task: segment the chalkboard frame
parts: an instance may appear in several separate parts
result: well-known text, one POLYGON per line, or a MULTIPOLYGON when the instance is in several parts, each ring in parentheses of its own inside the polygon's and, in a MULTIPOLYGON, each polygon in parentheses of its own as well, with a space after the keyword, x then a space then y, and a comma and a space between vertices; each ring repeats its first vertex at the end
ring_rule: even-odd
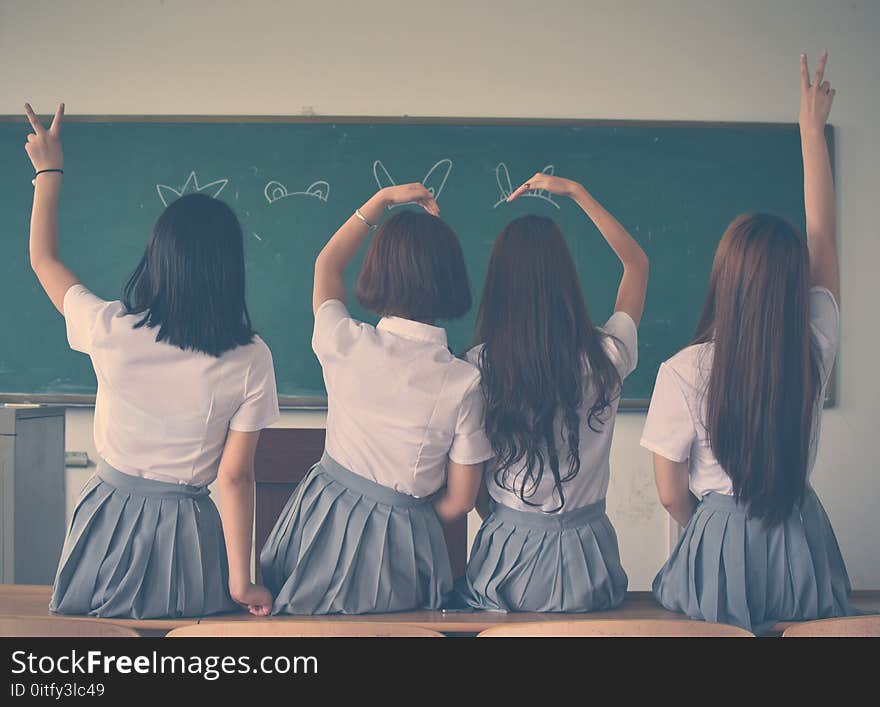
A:
MULTIPOLYGON (((618 126, 700 128, 738 128, 768 130, 789 130, 796 124, 783 122, 743 121, 698 121, 676 120, 510 117, 414 116, 341 116, 310 114, 292 115, 191 115, 158 114, 144 115, 127 114, 119 115, 79 114, 65 116, 65 122, 74 123, 240 123, 271 124, 350 124, 365 123, 391 125, 462 125, 485 126, 544 126, 573 127, 618 126)), ((0 393, 0 403, 21 404, 51 404, 82 408, 94 407, 96 395, 0 393)), ((327 397, 282 396, 278 397, 281 410, 323 411, 327 409, 327 397)), ((837 402, 837 363, 834 364, 826 390, 824 408, 836 407, 837 402)), ((620 411, 645 412, 651 399, 639 398, 623 398, 618 406, 620 411)), ((835 126, 827 123, 825 133, 832 157, 832 173, 836 175, 834 146, 835 126)), ((26 132, 28 122, 25 115, 0 115, 0 123, 21 123, 26 132)), ((52 115, 42 115, 44 122, 50 119, 52 115)))

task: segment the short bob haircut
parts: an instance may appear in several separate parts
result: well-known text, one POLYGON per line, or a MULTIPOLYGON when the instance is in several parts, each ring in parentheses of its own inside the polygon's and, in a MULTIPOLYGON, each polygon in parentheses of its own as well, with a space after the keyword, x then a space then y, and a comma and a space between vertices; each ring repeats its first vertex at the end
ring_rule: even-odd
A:
POLYGON ((404 210, 390 217, 376 232, 368 248, 355 288, 356 299, 366 309, 380 316, 395 316, 425 322, 456 319, 467 313, 471 306, 471 291, 460 243, 455 233, 443 220, 424 211, 404 210))
POLYGON ((143 257, 125 286, 123 300, 127 315, 143 315, 134 327, 158 328, 156 341, 218 357, 225 352, 253 341, 254 334, 245 301, 245 271, 242 228, 232 209, 223 202, 202 194, 189 194, 178 199, 168 206, 155 223, 143 257))

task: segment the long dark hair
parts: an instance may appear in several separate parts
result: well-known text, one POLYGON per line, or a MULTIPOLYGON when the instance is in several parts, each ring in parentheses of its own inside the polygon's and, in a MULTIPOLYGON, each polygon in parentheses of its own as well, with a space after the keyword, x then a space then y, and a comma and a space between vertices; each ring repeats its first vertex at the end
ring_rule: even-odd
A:
POLYGON ((245 270, 242 229, 233 211, 225 203, 202 194, 190 194, 178 199, 168 206, 156 221, 144 255, 125 286, 123 300, 127 314, 143 315, 134 327, 159 328, 155 338, 185 350, 199 351, 216 357, 240 345, 251 343, 255 335, 245 302, 245 270))
POLYGON ((773 525, 785 519, 802 497, 805 488, 814 409, 820 385, 819 362, 811 344, 808 319, 809 257, 807 246, 794 227, 781 218, 766 214, 746 214, 735 219, 726 229, 716 253, 704 308, 694 338, 694 343, 714 342, 713 362, 706 392, 706 427, 713 454, 732 481, 735 496, 748 505, 749 514, 773 525))
POLYGON ((559 227, 549 218, 531 215, 515 219, 502 230, 493 247, 477 319, 476 340, 483 346, 479 359, 485 403, 485 428, 496 456, 495 483, 513 490, 524 503, 535 506, 528 498, 535 493, 546 471, 552 474, 561 509, 565 503, 563 484, 579 473, 580 412, 588 383, 596 399, 587 413, 587 425, 597 433, 604 423, 603 414, 620 392, 620 376, 603 347, 602 336, 590 319, 572 258, 559 227), (560 417, 563 424, 567 463, 565 472, 561 471, 560 454, 556 447, 555 422, 560 417), (512 468, 521 465, 523 469, 514 473, 512 468))

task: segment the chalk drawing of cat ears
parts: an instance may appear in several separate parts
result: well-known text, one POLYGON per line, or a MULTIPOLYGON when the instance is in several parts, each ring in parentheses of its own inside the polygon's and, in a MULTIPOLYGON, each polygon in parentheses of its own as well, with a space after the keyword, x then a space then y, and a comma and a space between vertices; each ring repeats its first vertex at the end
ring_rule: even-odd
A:
POLYGON ((166 207, 177 198, 189 193, 203 193, 214 198, 218 197, 228 183, 228 179, 221 179, 202 185, 199 184, 195 171, 192 171, 182 187, 176 188, 167 185, 159 184, 156 185, 158 196, 162 202, 166 207))
MULTIPOLYGON (((435 200, 438 199, 445 186, 453 165, 452 160, 448 158, 444 158, 435 163, 428 171, 421 182, 433 196, 435 200)), ((381 160, 375 160, 373 167, 373 174, 379 188, 383 188, 396 185, 396 181, 391 176, 381 160)), ((394 207, 403 205, 399 204, 394 207)))
POLYGON ((264 189, 264 195, 269 205, 281 199, 293 196, 307 196, 316 198, 325 203, 328 201, 330 192, 330 184, 326 181, 322 180, 318 180, 309 185, 306 190, 302 191, 289 192, 286 186, 279 182, 274 180, 267 183, 264 189))
MULTIPOLYGON (((500 197, 493 206, 493 209, 497 209, 514 191, 511 182, 508 169, 505 163, 501 162, 495 168, 496 182, 499 188, 500 193, 500 197)), ((556 208, 561 208, 553 199, 551 193, 546 190, 537 189, 522 194, 521 197, 539 198, 551 204, 556 208)), ((543 174, 553 175, 555 169, 553 165, 547 165, 541 170, 543 174)))

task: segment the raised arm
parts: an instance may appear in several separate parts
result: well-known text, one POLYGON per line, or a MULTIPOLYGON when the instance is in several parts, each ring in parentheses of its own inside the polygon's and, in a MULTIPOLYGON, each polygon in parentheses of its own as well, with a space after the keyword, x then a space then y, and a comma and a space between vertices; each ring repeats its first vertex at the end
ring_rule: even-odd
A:
POLYGON ((29 104, 25 104, 25 111, 34 133, 28 135, 25 149, 37 174, 34 179, 34 196, 31 219, 29 252, 31 266, 44 290, 56 308, 63 314, 63 302, 66 291, 80 280, 60 261, 58 242, 58 208, 62 176, 60 171, 41 171, 46 170, 61 170, 63 166, 63 155, 61 141, 61 132, 64 110, 63 102, 58 107, 50 128, 46 130, 29 104))
POLYGON ((826 51, 820 58, 814 80, 811 85, 807 57, 803 53, 800 58, 801 80, 801 101, 799 117, 802 145, 804 172, 804 190, 807 238, 810 257, 811 283, 827 288, 839 302, 840 296, 840 282, 836 236, 836 210, 834 188, 829 153, 824 131, 835 94, 828 81, 823 80, 828 55, 826 51))
POLYGON ((646 293, 649 269, 648 258, 640 246, 617 220, 580 184, 571 180, 542 173, 537 173, 508 197, 507 201, 512 201, 527 192, 535 190, 544 190, 573 199, 593 222, 621 262, 624 270, 618 289, 615 311, 625 311, 638 326, 642 315, 646 293))
POLYGON ((439 209, 432 195, 424 185, 419 183, 382 188, 353 214, 335 233, 316 258, 313 291, 313 311, 317 311, 326 300, 337 299, 345 303, 345 289, 343 275, 346 268, 358 251, 369 232, 377 225, 386 208, 397 204, 416 203, 435 216, 439 215, 439 209))

